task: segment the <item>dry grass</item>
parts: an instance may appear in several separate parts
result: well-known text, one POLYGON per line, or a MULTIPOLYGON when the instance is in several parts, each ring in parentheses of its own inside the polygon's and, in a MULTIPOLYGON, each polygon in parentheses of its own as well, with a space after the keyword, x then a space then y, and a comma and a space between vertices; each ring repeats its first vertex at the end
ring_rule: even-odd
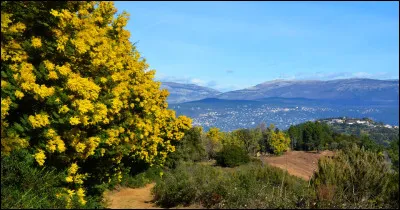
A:
POLYGON ((334 152, 326 150, 319 153, 315 152, 295 151, 290 151, 285 153, 281 156, 265 156, 259 157, 263 162, 275 167, 277 167, 288 171, 289 174, 297 176, 302 178, 306 180, 309 180, 318 166, 318 161, 321 157, 326 156, 333 156, 334 152))

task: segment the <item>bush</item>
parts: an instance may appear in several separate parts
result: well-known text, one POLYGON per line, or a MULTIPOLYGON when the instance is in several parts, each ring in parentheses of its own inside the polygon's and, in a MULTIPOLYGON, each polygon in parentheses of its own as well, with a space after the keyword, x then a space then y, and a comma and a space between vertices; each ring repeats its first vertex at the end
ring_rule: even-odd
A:
POLYGON ((396 182, 396 175, 398 180, 398 175, 390 171, 389 165, 385 163, 383 157, 376 153, 362 149, 353 144, 353 146, 337 153, 332 159, 327 157, 319 160, 317 172, 311 181, 316 192, 318 200, 319 207, 340 208, 383 208, 398 207, 398 201, 395 197, 398 193, 398 182, 396 182))
MULTIPOLYGON (((9 156, 1 158, 1 208, 4 209, 56 209, 63 209, 66 205, 65 201, 56 198, 56 194, 60 192, 63 186, 62 180, 64 179, 66 172, 61 172, 53 168, 46 167, 39 169, 34 166, 35 159, 26 151, 13 151, 9 156)), ((87 202, 85 208, 93 209, 94 208, 103 208, 103 204, 101 202, 102 198, 94 196, 87 196, 87 202)), ((82 208, 76 199, 72 199, 71 206, 73 208, 82 208)))
POLYGON ((162 180, 159 180, 153 190, 156 202, 163 207, 171 207, 181 205, 199 204, 206 208, 309 208, 313 193, 307 189, 307 182, 296 177, 291 176, 282 170, 260 164, 254 163, 240 166, 231 170, 199 164, 188 163, 177 166, 179 167, 166 173, 162 180))
POLYGON ((118 14, 113 2, 75 1, 63 2, 39 1, 1 1, 1 155, 6 155, 15 150, 29 147, 29 152, 35 155, 36 167, 53 166, 59 170, 66 170, 64 181, 65 190, 61 192, 66 201, 70 201, 72 196, 78 196, 81 204, 85 206, 85 191, 89 191, 88 187, 120 180, 123 171, 121 160, 125 157, 142 160, 149 164, 162 165, 169 153, 174 151, 173 143, 181 139, 186 131, 191 127, 191 120, 183 115, 176 118, 174 110, 169 110, 166 101, 169 91, 160 89, 160 82, 153 81, 155 70, 148 70, 148 65, 130 41, 130 33, 125 28, 129 15, 125 12, 118 14))
POLYGON ((240 147, 233 145, 225 145, 220 152, 217 153, 216 157, 216 161, 217 165, 219 165, 223 167, 233 167, 238 166, 242 164, 248 163, 250 160, 250 158, 246 151, 245 151, 240 147))
POLYGON ((206 151, 202 142, 202 131, 201 127, 193 127, 185 133, 184 137, 180 141, 176 143, 175 148, 176 146, 175 152, 168 155, 165 165, 170 168, 173 168, 177 166, 178 162, 183 161, 195 161, 193 162, 201 161, 207 159, 207 155, 206 151))
POLYGON ((128 187, 134 188, 143 187, 146 185, 151 183, 159 179, 160 179, 163 174, 163 170, 162 168, 157 166, 154 166, 149 168, 143 172, 133 175, 129 174, 128 172, 124 174, 120 184, 123 186, 128 187))

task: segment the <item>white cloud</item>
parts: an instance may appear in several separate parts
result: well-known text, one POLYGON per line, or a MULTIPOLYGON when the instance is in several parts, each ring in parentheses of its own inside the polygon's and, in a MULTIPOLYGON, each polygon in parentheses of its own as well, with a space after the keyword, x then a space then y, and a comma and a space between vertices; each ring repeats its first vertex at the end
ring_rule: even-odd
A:
POLYGON ((204 86, 206 83, 206 82, 202 80, 197 78, 194 78, 190 80, 190 83, 195 84, 200 86, 204 86))
POLYGON ((371 74, 366 72, 356 72, 352 74, 354 77, 364 78, 368 78, 374 75, 371 74))

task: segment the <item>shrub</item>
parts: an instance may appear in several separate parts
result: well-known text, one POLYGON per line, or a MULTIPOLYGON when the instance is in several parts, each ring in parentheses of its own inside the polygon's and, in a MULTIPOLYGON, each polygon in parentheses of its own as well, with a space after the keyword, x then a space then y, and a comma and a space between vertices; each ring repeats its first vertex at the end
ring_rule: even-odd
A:
POLYGON ((307 186, 307 182, 296 177, 291 176, 283 170, 255 163, 240 166, 230 170, 226 170, 222 168, 198 164, 190 164, 187 163, 179 165, 176 169, 166 172, 164 179, 159 180, 153 190, 156 202, 163 207, 171 207, 181 205, 199 204, 206 208, 310 208, 309 200, 312 200, 313 192, 308 190, 307 186))
POLYGON ((221 151, 217 153, 216 158, 216 164, 225 167, 233 167, 238 166, 242 164, 248 163, 250 160, 250 158, 246 151, 245 151, 240 147, 233 145, 224 145, 224 146, 221 151))
POLYGON ((224 133, 220 131, 220 129, 215 127, 211 127, 206 133, 206 138, 204 138, 204 140, 203 144, 209 159, 213 159, 216 157, 216 153, 220 151, 222 148, 222 141, 224 137, 224 133))
POLYGON ((311 182, 317 194, 318 202, 320 207, 341 208, 371 208, 398 207, 398 200, 393 198, 398 192, 398 183, 395 183, 395 175, 389 170, 389 166, 384 161, 383 157, 376 153, 362 149, 354 145, 351 147, 339 152, 332 158, 321 158, 318 164, 318 170, 311 182))
POLYGON ((59 169, 68 171, 63 180, 66 188, 61 197, 69 201, 71 195, 77 195, 82 205, 86 204, 85 195, 85 187, 121 180, 122 170, 121 160, 125 157, 142 160, 150 164, 162 164, 169 153, 174 151, 173 142, 182 139, 185 130, 191 128, 191 120, 184 116, 176 117, 174 111, 167 109, 166 99, 168 95, 168 90, 160 90, 160 82, 153 81, 155 70, 147 70, 149 66, 129 40, 130 34, 125 28, 129 16, 125 11, 115 17, 117 11, 112 2, 72 1, 67 2, 1 1, 1 154, 6 155, 15 150, 29 147, 29 151, 34 155, 38 167, 53 166, 59 169))
POLYGON ((212 187, 217 187, 224 182, 221 170, 217 170, 217 169, 210 166, 205 166, 192 163, 189 162, 180 164, 174 169, 165 173, 162 180, 159 180, 153 190, 155 197, 156 203, 162 206, 167 208, 179 205, 189 205, 193 203, 200 202, 199 197, 208 189, 212 187))
POLYGON ((177 166, 178 162, 183 161, 195 161, 193 162, 201 161, 207 159, 207 154, 203 144, 202 143, 202 131, 201 127, 193 127, 185 133, 184 137, 175 145, 176 149, 174 153, 172 153, 168 156, 166 161, 165 166, 172 168, 177 166))
POLYGON ((289 136, 285 133, 275 128, 274 124, 271 124, 267 129, 262 132, 262 137, 259 141, 261 151, 264 152, 272 153, 276 155, 280 155, 282 154, 289 149, 291 140, 289 136))
MULTIPOLYGON (((34 166, 35 159, 26 151, 21 150, 19 151, 13 151, 9 156, 1 158, 1 208, 4 209, 61 209, 65 208, 66 204, 64 200, 57 199, 57 194, 63 189, 63 182, 66 172, 64 171, 59 171, 54 168, 43 167, 39 169, 34 166)), ((87 203, 85 207, 90 209, 97 208, 103 208, 103 204, 101 202, 102 198, 94 196, 87 196, 87 203)), ((71 201, 71 208, 81 208, 77 198, 73 198, 71 201)))
POLYGON ((124 175, 122 179, 120 184, 123 186, 134 188, 143 187, 147 184, 151 183, 154 181, 158 180, 163 175, 163 171, 162 167, 154 166, 149 168, 143 172, 133 175, 128 172, 124 173, 124 175))

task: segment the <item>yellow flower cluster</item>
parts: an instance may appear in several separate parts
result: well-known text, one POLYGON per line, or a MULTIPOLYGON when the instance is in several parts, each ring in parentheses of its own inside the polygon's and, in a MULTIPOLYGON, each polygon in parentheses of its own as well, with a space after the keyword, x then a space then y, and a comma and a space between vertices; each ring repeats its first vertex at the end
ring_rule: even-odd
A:
POLYGON ((53 138, 53 137, 57 136, 57 134, 55 130, 51 128, 47 130, 45 134, 45 137, 49 138, 53 138))
POLYGON ((13 16, 11 14, 3 13, 1 15, 1 32, 4 33, 20 33, 24 31, 26 27, 25 26, 24 24, 19 22, 15 24, 11 24, 11 26, 10 23, 12 23, 11 19, 9 19, 13 16))
POLYGON ((68 63, 64 64, 66 65, 61 66, 57 66, 55 67, 58 72, 63 76, 67 76, 71 74, 70 64, 68 63))
POLYGON ((16 75, 19 75, 18 79, 15 80, 20 81, 22 89, 26 91, 30 91, 33 90, 34 86, 38 84, 35 83, 36 79, 36 77, 33 73, 33 65, 29 63, 22 63, 20 68, 19 71, 20 71, 19 74, 17 73, 16 75))
POLYGON ((44 85, 40 85, 40 86, 36 84, 34 84, 33 87, 33 92, 37 94, 40 98, 44 98, 50 96, 52 96, 53 95, 55 91, 54 87, 51 87, 49 88, 44 85))
POLYGON ((72 163, 69 169, 68 168, 68 173, 71 174, 75 174, 78 170, 79 167, 78 166, 76 163, 72 163))
POLYGON ((65 180, 66 180, 67 183, 71 183, 73 182, 80 185, 83 184, 83 180, 86 179, 87 175, 88 174, 81 174, 77 173, 77 172, 79 168, 77 164, 75 163, 73 163, 68 170, 68 175, 65 180))
POLYGON ((84 205, 88 202, 84 199, 85 197, 85 190, 83 188, 79 188, 76 193, 78 197, 78 201, 83 205, 84 205))
POLYGON ((107 114, 108 110, 106 105, 101 103, 96 103, 95 106, 95 111, 93 117, 93 123, 95 124, 99 122, 103 122, 104 124, 108 124, 109 122, 108 117, 107 119, 107 114))
POLYGON ((18 90, 16 90, 14 94, 15 94, 15 95, 18 99, 22 99, 24 97, 24 93, 18 90))
MULTIPOLYGON (((58 79, 58 75, 56 71, 55 70, 55 65, 51 62, 49 60, 45 60, 44 62, 43 60, 43 65, 44 63, 45 67, 48 71, 48 78, 51 79, 58 79)), ((60 67, 57 67, 58 71, 59 71, 60 67)))
POLYGON ((8 82, 4 80, 1 80, 1 85, 0 83, 1 87, 2 88, 6 88, 8 86, 8 82))
POLYGON ((47 114, 37 114, 34 116, 30 115, 28 118, 29 121, 33 128, 38 128, 43 127, 49 124, 50 124, 50 122, 47 114))
MULTIPOLYGON (((49 28, 48 33, 54 37, 45 40, 36 33, 34 29, 29 29, 33 33, 22 33, 25 29, 24 18, 20 18, 22 23, 13 23, 10 14, 2 13, 1 34, 6 38, 1 41, 1 58, 7 72, 12 77, 2 78, 2 88, 12 89, 9 95, 2 93, 1 106, 2 131, 7 128, 8 113, 14 109, 13 103, 21 103, 23 97, 25 103, 37 104, 28 114, 29 125, 24 132, 18 133, 21 137, 43 130, 44 137, 32 142, 31 148, 36 149, 35 160, 42 166, 46 157, 45 152, 52 153, 47 158, 67 157, 68 175, 64 180, 68 183, 72 183, 75 188, 66 190, 60 195, 70 199, 77 195, 82 204, 87 203, 84 199, 84 189, 79 188, 86 176, 78 173, 78 163, 85 160, 90 156, 101 164, 103 159, 113 162, 111 168, 119 170, 108 172, 119 181, 123 177, 119 169, 123 157, 130 156, 144 160, 150 164, 162 164, 168 153, 175 151, 174 143, 183 137, 184 131, 191 127, 191 119, 184 117, 176 117, 174 112, 167 109, 168 105, 166 101, 168 91, 160 89, 160 82, 153 82, 155 71, 148 71, 149 66, 130 42, 130 33, 125 29, 128 19, 128 13, 117 14, 112 2, 71 2, 62 9, 52 10, 48 12, 55 17, 56 21, 48 22, 49 28), (53 46, 56 52, 48 50, 53 46), (27 39, 31 44, 25 44, 27 39), (33 54, 40 52, 40 56, 33 54), (31 114, 33 111, 40 114, 31 114)), ((27 141, 17 135, 11 136, 2 133, 2 151, 10 151, 22 145, 27 145, 27 141)), ((90 172, 91 176, 104 179, 105 174, 90 172)), ((46 164, 53 162, 48 160, 46 164)))
POLYGON ((31 43, 34 48, 40 48, 42 45, 41 39, 36 37, 32 37, 31 43))
MULTIPOLYGON (((23 138, 20 138, 18 134, 11 134, 11 135, 4 137, 1 142, 2 150, 2 155, 9 155, 12 150, 21 148, 25 148, 30 145, 29 144, 27 140, 23 138)), ((1 125, 2 123, 2 129, 6 128, 7 127, 6 123, 2 120, 1 125)))
POLYGON ((77 100, 74 102, 74 106, 78 108, 78 111, 82 114, 84 114, 89 111, 93 111, 94 107, 94 106, 91 102, 90 100, 84 99, 82 100, 77 100))
POLYGON ((97 99, 98 95, 100 91, 100 87, 96 85, 92 80, 91 82, 88 78, 84 78, 77 76, 76 77, 68 79, 67 84, 67 88, 74 92, 75 92, 84 98, 93 100, 97 99))
POLYGON ((87 153, 86 157, 91 156, 89 155, 93 155, 95 154, 95 150, 98 146, 100 142, 100 138, 98 137, 92 137, 88 138, 88 139, 86 147, 87 145, 87 153))
POLYGON ((75 117, 71 117, 69 120, 70 124, 73 125, 78 125, 80 123, 80 119, 78 117, 74 116, 75 117))
POLYGON ((37 153, 35 154, 34 155, 35 158, 37 162, 40 166, 43 166, 44 163, 46 158, 45 154, 43 150, 39 149, 37 153))
POLYGON ((1 102, 1 120, 3 121, 8 114, 9 108, 10 110, 10 105, 12 101, 11 100, 8 96, 6 99, 3 99, 2 97, 1 102))
POLYGON ((79 142, 80 143, 77 143, 75 147, 77 153, 78 152, 79 153, 83 153, 86 147, 87 146, 83 143, 79 142))
POLYGON ((53 153, 54 152, 57 150, 60 152, 64 152, 66 149, 65 144, 63 140, 62 141, 60 136, 55 136, 54 138, 48 141, 46 146, 49 151, 53 153))
POLYGON ((66 113, 70 110, 69 109, 67 105, 63 105, 59 110, 58 114, 59 113, 66 113))
POLYGON ((119 133, 120 135, 119 129, 109 129, 105 132, 107 132, 108 138, 107 138, 105 143, 111 146, 111 145, 116 144, 118 144, 120 140, 119 137, 119 133))
POLYGON ((62 189, 62 192, 56 194, 56 197, 60 199, 62 198, 66 201, 67 205, 66 208, 68 209, 72 208, 72 198, 73 200, 74 196, 77 196, 78 200, 78 201, 81 205, 85 205, 87 202, 85 199, 85 190, 81 187, 76 190, 73 190, 65 188, 62 189))

